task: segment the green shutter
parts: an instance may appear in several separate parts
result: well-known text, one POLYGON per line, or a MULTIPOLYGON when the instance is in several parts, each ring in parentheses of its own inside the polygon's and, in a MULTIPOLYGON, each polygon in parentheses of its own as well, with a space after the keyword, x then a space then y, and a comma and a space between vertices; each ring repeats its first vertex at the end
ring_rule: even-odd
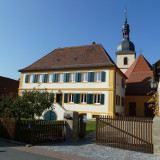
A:
POLYGON ((94 72, 88 72, 88 82, 94 82, 94 72))
POLYGON ((28 83, 28 74, 26 74, 25 77, 25 83, 28 83))
POLYGON ((101 76, 101 81, 104 82, 105 82, 106 72, 104 71, 102 71, 101 76))
POLYGON ((79 93, 75 93, 74 96, 74 102, 75 104, 79 104, 80 98, 80 94, 79 93))
POLYGON ((77 71, 75 81, 78 82, 79 82, 79 73, 77 71))
POLYGON ((54 77, 55 73, 54 75, 53 73, 52 82, 54 82, 54 77))
POLYGON ((104 94, 101 94, 101 104, 104 105, 104 94))
POLYGON ((88 72, 88 82, 91 82, 91 72, 88 72))
POLYGON ((87 104, 93 104, 93 94, 87 94, 87 104))
POLYGON ((78 82, 81 82, 81 73, 78 73, 78 82))
POLYGON ((56 73, 54 73, 53 76, 53 82, 56 83, 58 78, 58 74, 56 73))
POLYGON ((37 74, 34 74, 33 77, 33 83, 37 83, 37 74))
POLYGON ((67 82, 69 82, 69 73, 65 73, 64 76, 64 80, 65 84, 67 82))
POLYGON ((64 95, 64 103, 67 103, 67 98, 68 96, 66 92, 64 95))
POLYGON ((94 82, 94 72, 91 72, 91 82, 94 82))
POLYGON ((54 93, 51 93, 51 97, 54 103, 54 93))

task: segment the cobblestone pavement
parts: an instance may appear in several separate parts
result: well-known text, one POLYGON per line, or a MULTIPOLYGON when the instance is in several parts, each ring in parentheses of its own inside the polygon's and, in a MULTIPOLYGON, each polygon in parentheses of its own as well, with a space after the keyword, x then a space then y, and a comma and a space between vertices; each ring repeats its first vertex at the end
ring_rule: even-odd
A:
POLYGON ((80 141, 75 143, 67 142, 53 144, 47 145, 49 144, 43 145, 45 144, 37 146, 39 147, 46 148, 46 149, 55 151, 67 153, 76 155, 81 156, 87 157, 96 160, 133 160, 155 160, 160 160, 160 158, 153 155, 154 154, 149 154, 138 152, 126 150, 119 149, 105 146, 95 144, 94 141, 94 132, 87 137, 85 141, 80 141))

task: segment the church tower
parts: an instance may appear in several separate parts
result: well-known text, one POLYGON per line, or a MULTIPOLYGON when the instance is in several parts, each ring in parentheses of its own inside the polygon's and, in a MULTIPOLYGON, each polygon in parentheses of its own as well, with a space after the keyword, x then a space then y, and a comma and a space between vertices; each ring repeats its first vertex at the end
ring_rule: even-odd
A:
POLYGON ((117 48, 116 57, 117 55, 117 65, 124 74, 127 70, 135 60, 136 56, 135 48, 134 44, 130 41, 129 34, 130 31, 129 26, 127 23, 127 18, 126 14, 127 12, 125 9, 125 23, 123 24, 122 31, 123 38, 121 42, 119 44, 117 48))

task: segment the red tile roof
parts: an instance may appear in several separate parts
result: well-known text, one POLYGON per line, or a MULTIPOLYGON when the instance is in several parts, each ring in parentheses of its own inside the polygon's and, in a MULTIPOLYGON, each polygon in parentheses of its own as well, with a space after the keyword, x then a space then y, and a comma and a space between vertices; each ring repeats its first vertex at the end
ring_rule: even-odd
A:
POLYGON ((10 93, 14 93, 12 94, 18 95, 18 93, 19 81, 4 77, 0 76, 0 95, 5 94, 3 95, 8 95, 10 93))
POLYGON ((140 55, 134 62, 126 72, 125 75, 129 78, 126 81, 127 85, 126 90, 126 95, 146 95, 152 90, 150 86, 150 82, 152 81, 153 77, 153 73, 151 64, 142 56, 144 55, 140 55))
POLYGON ((112 59, 110 57, 101 44, 92 44, 94 45, 89 45, 73 47, 62 48, 58 48, 48 54, 42 58, 35 62, 31 65, 23 69, 19 70, 20 72, 25 71, 32 71, 43 70, 62 69, 76 68, 99 67, 108 66, 108 67, 112 66, 116 66, 112 59))

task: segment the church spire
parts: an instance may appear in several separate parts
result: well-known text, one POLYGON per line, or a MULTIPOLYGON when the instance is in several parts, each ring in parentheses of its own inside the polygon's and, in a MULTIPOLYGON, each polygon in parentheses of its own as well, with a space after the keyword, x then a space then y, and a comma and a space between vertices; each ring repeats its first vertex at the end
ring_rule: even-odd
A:
POLYGON ((129 29, 129 25, 127 23, 127 10, 125 8, 125 24, 124 22, 122 29, 123 27, 122 31, 123 35, 123 39, 128 39, 129 41, 129 34, 130 30, 129 29))

